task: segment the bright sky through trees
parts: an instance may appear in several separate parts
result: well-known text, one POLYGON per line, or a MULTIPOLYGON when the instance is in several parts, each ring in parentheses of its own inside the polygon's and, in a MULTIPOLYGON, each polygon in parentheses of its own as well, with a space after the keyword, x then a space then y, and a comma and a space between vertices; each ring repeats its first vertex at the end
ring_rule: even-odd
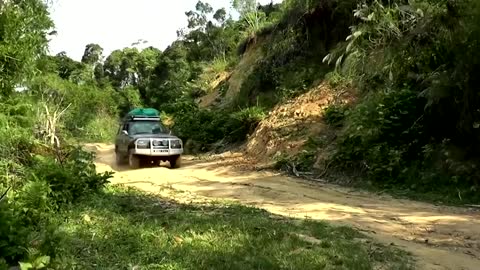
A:
MULTIPOLYGON (((96 43, 104 47, 104 55, 109 55, 111 51, 129 46, 140 39, 148 41, 148 43, 140 44, 141 47, 154 46, 163 49, 176 39, 176 30, 186 26, 186 19, 185 12, 194 9, 197 0, 179 0, 173 1, 156 0, 55 0, 51 10, 51 15, 56 25, 57 35, 50 38, 50 53, 55 54, 64 50, 72 59, 81 60, 86 44, 96 43)), ((231 6, 230 0, 205 0, 215 9, 231 6)), ((271 0, 263 0, 259 3, 266 4, 271 0)), ((273 3, 282 1, 277 0, 273 3)))

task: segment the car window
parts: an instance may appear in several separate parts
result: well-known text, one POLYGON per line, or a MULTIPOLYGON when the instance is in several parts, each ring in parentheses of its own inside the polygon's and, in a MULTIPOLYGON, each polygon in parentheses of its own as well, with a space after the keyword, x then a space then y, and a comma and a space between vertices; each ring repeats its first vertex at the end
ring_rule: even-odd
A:
POLYGON ((167 130, 160 122, 156 121, 133 121, 135 122, 130 122, 130 124, 128 128, 128 133, 132 135, 141 134, 160 134, 169 132, 167 130))

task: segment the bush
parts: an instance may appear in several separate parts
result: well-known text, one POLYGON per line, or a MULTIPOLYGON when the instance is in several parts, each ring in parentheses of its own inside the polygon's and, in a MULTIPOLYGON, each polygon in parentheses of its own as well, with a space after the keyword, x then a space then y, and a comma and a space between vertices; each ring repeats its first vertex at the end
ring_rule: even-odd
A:
POLYGON ((36 103, 33 98, 24 94, 18 94, 4 101, 0 107, 0 161, 0 196, 4 196, 0 200, 0 270, 5 265, 17 264, 20 260, 39 264, 42 260, 48 260, 42 254, 53 256, 54 246, 59 240, 55 231, 56 225, 51 223, 52 216, 65 204, 73 203, 82 196, 99 190, 104 187, 111 175, 110 173, 96 174, 93 154, 84 151, 78 147, 70 146, 62 141, 62 149, 56 149, 42 142, 42 135, 37 128, 38 120, 37 110, 44 110, 40 103, 36 103))
POLYGON ((344 120, 346 116, 347 108, 343 105, 331 105, 325 110, 324 114, 324 118, 327 124, 338 127, 338 126, 342 126, 344 120))
POLYGON ((226 124, 228 133, 227 136, 229 141, 233 142, 244 141, 247 137, 247 135, 252 134, 262 119, 263 120, 266 116, 265 109, 257 106, 253 107, 249 107, 233 113, 230 116, 230 118, 226 124))
POLYGON ((58 225, 51 222, 53 211, 52 203, 49 199, 49 188, 45 181, 32 181, 25 184, 22 189, 11 192, 11 198, 4 199, 0 204, 0 244, 0 269, 2 269, 2 260, 7 265, 13 265, 25 260, 35 259, 35 255, 47 254, 54 256, 54 247, 61 240, 55 231, 58 225))
POLYGON ((71 203, 86 194, 100 190, 108 183, 111 173, 98 174, 95 169, 93 153, 86 152, 77 146, 66 152, 66 158, 60 162, 58 162, 48 157, 37 156, 35 162, 30 171, 32 180, 37 179, 44 181, 51 187, 52 191, 51 196, 56 203, 71 203))
POLYGON ((225 137, 225 131, 224 127, 227 120, 227 116, 218 112, 195 107, 190 110, 174 114, 174 124, 172 128, 175 132, 175 134, 185 141, 192 140, 199 142, 206 145, 213 143, 225 137))
POLYGON ((224 109, 205 109, 190 105, 190 109, 175 113, 173 120, 174 124, 172 128, 177 136, 186 142, 190 140, 198 144, 202 145, 202 151, 207 151, 211 149, 212 144, 221 141, 233 143, 244 141, 247 137, 247 135, 252 133, 258 124, 265 116, 264 109, 259 107, 251 107, 235 112, 224 109))
MULTIPOLYGON (((419 136, 418 131, 422 124, 421 119, 422 108, 415 92, 408 89, 397 91, 387 91, 368 94, 360 105, 352 109, 345 122, 346 127, 340 138, 339 148, 335 158, 339 166, 347 168, 357 168, 363 171, 367 171, 370 177, 380 182, 391 181, 402 181, 396 178, 407 160, 420 157, 414 154, 419 152, 421 146, 420 142, 425 140, 419 136)), ((330 111, 330 115, 336 114, 330 111)))
MULTIPOLYGON (((5 264, 11 265, 23 260, 35 262, 45 254, 53 255, 54 246, 59 240, 54 230, 56 224, 51 224, 51 216, 66 203, 72 203, 82 196, 100 190, 107 182, 111 175, 110 173, 100 174, 96 173, 93 161, 94 156, 78 147, 68 147, 56 150, 42 144, 32 136, 32 127, 28 128, 16 127, 17 119, 10 117, 0 127, 0 135, 3 139, 0 145, 0 163, 2 170, 0 181, 0 196, 6 195, 0 199, 0 265, 5 264)), ((36 121, 31 121, 31 125, 36 121)))
POLYGON ((61 163, 57 162, 51 157, 36 157, 32 168, 26 168, 28 178, 18 178, 16 183, 6 183, 2 180, 0 192, 4 192, 6 185, 10 185, 10 191, 0 202, 0 263, 2 259, 9 264, 15 264, 23 260, 37 260, 43 254, 53 255, 55 244, 60 240, 55 232, 55 224, 51 224, 51 216, 66 203, 72 203, 83 196, 99 190, 104 187, 111 175, 110 173, 96 174, 91 153, 85 152, 78 148, 74 148, 68 152, 68 158, 61 163), (34 257, 32 253, 39 255, 34 257))
MULTIPOLYGON (((31 85, 30 90, 31 98, 34 102, 43 103, 51 108, 59 108, 60 111, 67 109, 58 122, 58 129, 60 129, 65 137, 74 138, 79 141, 111 141, 115 132, 117 123, 116 119, 120 110, 128 110, 132 104, 138 105, 138 90, 129 88, 124 91, 122 96, 110 88, 100 89, 91 84, 78 85, 69 81, 63 80, 56 75, 49 75, 39 76, 31 85)), ((42 111, 45 108, 37 108, 42 111)))

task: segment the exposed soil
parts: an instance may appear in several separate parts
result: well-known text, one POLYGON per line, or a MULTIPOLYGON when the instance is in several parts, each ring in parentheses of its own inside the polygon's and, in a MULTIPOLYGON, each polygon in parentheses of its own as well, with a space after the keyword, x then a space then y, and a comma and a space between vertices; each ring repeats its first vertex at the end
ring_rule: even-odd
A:
POLYGON ((278 173, 252 170, 248 166, 238 166, 246 162, 240 153, 220 156, 216 159, 207 161, 187 157, 182 168, 171 170, 168 166, 133 170, 116 166, 113 145, 95 144, 87 146, 97 152, 97 171, 116 171, 112 183, 136 187, 148 192, 156 192, 184 202, 200 200, 230 199, 265 209, 273 213, 291 217, 323 220, 336 224, 353 226, 381 242, 398 246, 414 254, 418 262, 418 269, 480 269, 480 212, 473 209, 439 206, 414 201, 394 199, 386 195, 380 195, 346 189, 331 185, 308 182, 282 175, 278 173))
POLYGON ((219 86, 223 83, 229 79, 232 73, 230 72, 223 72, 219 74, 209 83, 209 86, 210 92, 197 100, 199 107, 203 108, 211 106, 213 106, 218 102, 222 100, 222 95, 219 90, 219 86))
POLYGON ((350 89, 333 89, 326 83, 321 83, 311 89, 307 92, 289 101, 278 105, 269 113, 268 117, 260 122, 254 133, 250 136, 245 148, 245 153, 259 161, 267 161, 279 155, 293 156, 302 151, 305 143, 311 138, 320 139, 323 143, 325 147, 319 147, 319 152, 325 152, 335 138, 337 131, 328 126, 323 119, 326 108, 333 104, 351 104, 356 100, 354 90, 350 89))
POLYGON ((209 80, 208 90, 207 94, 196 100, 200 108, 217 107, 226 107, 231 106, 231 104, 239 94, 244 81, 251 73, 257 61, 261 60, 262 56, 261 44, 264 42, 262 37, 255 40, 257 41, 251 43, 247 52, 243 55, 233 71, 229 72, 224 71, 218 74, 213 80, 209 80), (226 83, 226 87, 223 94, 219 87, 226 83))

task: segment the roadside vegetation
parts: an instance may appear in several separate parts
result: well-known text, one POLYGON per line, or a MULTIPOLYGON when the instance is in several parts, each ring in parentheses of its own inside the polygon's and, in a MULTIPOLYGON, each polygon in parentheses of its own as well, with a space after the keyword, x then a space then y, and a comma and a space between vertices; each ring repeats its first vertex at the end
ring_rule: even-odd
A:
MULTIPOLYGON (((216 10, 202 0, 186 14, 187 28, 178 30, 178 39, 163 51, 152 47, 141 50, 134 47, 119 49, 104 57, 100 44, 87 44, 81 61, 75 61, 62 52, 52 57, 46 53, 49 36, 54 34, 46 3, 41 0, 0 2, 0 218, 0 270, 20 264, 21 269, 133 269, 186 269, 302 268, 374 269, 379 265, 393 269, 409 269, 408 255, 389 247, 379 246, 349 228, 335 228, 320 222, 280 219, 258 210, 222 202, 214 205, 181 205, 134 191, 107 187, 111 173, 96 173, 93 154, 79 147, 84 142, 110 142, 115 134, 119 117, 134 107, 145 106, 159 108, 169 127, 186 142, 187 151, 194 152, 218 150, 228 144, 245 142, 273 107, 306 92, 321 81, 328 81, 334 89, 357 89, 360 94, 354 106, 331 106, 324 111, 324 122, 336 128, 335 145, 326 162, 330 166, 320 174, 332 176, 342 172, 362 186, 368 185, 405 193, 427 194, 458 202, 478 202, 480 103, 476 92, 479 55, 480 4, 473 0, 449 1, 429 1, 286 0, 279 4, 257 6, 254 0, 235 0, 232 4, 241 16, 235 21, 224 9, 216 10), (200 106, 198 101, 214 94, 216 98, 207 106, 200 106)), ((312 170, 322 143, 315 137, 305 147, 308 152, 283 159, 287 163, 293 159, 303 171, 312 170)))

